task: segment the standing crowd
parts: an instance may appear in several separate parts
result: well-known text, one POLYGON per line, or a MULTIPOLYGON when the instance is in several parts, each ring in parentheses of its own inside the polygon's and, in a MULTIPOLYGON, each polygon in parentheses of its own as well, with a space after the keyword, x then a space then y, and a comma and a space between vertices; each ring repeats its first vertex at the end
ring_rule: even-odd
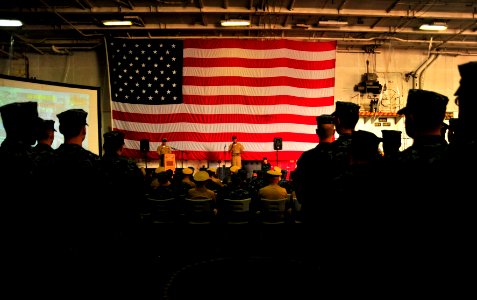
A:
MULTIPOLYGON (((188 198, 201 197, 214 198, 220 208, 220 199, 268 198, 279 199, 293 195, 302 206, 299 218, 303 225, 304 252, 311 256, 318 256, 325 269, 333 269, 332 277, 345 269, 357 276, 362 267, 372 268, 378 274, 390 268, 401 274, 412 268, 415 273, 406 275, 415 285, 422 273, 439 283, 443 280, 467 280, 459 275, 467 266, 472 266, 474 214, 471 186, 475 184, 477 127, 473 116, 477 101, 473 87, 477 73, 477 61, 458 66, 461 76, 460 87, 456 92, 459 117, 450 143, 440 134, 449 98, 433 91, 410 89, 405 107, 397 113, 405 116, 405 131, 414 143, 404 151, 399 151, 401 132, 384 132, 381 139, 371 132, 355 129, 359 116, 359 106, 350 102, 337 101, 334 113, 316 117, 319 145, 302 154, 288 184, 281 180, 282 170, 264 164, 264 177, 247 179, 241 167, 241 155, 245 148, 233 137, 229 149, 232 159, 231 175, 221 182, 214 168, 197 171, 185 167, 179 177, 164 170, 163 159, 151 180, 147 179, 135 163, 123 157, 124 133, 116 131, 104 133, 104 154, 101 158, 81 146, 87 132, 87 112, 80 109, 71 109, 58 114, 60 132, 64 137, 64 143, 57 149, 51 149, 55 130, 53 121, 39 119, 36 102, 11 103, 0 107, 1 116, 7 136, 0 148, 2 207, 7 255, 4 263, 10 266, 12 279, 25 276, 24 270, 33 270, 27 276, 40 276, 45 267, 60 272, 72 264, 83 269, 93 265, 111 269, 114 260, 134 252, 141 219, 140 212, 146 196, 165 198, 182 196, 188 198), (378 146, 382 140, 384 152, 382 156, 378 146), (335 131, 340 136, 334 139, 335 131)), ((171 153, 164 139, 158 151, 160 155, 171 153)))

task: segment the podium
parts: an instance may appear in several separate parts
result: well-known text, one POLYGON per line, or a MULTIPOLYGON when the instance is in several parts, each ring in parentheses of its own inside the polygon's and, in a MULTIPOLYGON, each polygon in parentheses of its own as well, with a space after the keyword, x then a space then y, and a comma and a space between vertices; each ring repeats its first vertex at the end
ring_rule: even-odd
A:
POLYGON ((165 170, 171 169, 171 171, 172 169, 174 173, 176 168, 175 154, 164 154, 164 166, 165 170))

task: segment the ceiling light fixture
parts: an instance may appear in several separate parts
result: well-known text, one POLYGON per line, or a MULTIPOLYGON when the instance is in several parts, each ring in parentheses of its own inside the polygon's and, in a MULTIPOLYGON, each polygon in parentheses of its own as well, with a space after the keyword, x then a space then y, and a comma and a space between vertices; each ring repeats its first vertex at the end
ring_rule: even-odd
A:
POLYGON ((328 20, 321 20, 323 21, 319 21, 318 24, 319 26, 328 27, 338 27, 347 26, 348 24, 348 22, 346 21, 328 20))
POLYGON ((20 27, 24 24, 19 20, 5 19, 0 19, 0 27, 20 27))
POLYGON ((235 19, 231 19, 229 20, 222 20, 221 22, 221 26, 226 26, 224 27, 231 26, 248 26, 252 23, 248 20, 235 19))
POLYGON ((132 21, 128 20, 106 20, 102 21, 103 25, 108 26, 131 26, 133 24, 132 21))
POLYGON ((420 30, 435 31, 442 31, 447 29, 447 26, 445 22, 431 22, 433 23, 426 24, 422 24, 419 28, 420 30))

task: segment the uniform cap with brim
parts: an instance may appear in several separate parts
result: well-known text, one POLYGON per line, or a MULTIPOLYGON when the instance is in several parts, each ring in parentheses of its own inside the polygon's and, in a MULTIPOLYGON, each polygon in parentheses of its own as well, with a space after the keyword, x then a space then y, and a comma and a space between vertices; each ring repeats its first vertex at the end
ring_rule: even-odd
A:
POLYGON ((351 102, 337 101, 335 110, 331 115, 331 116, 335 116, 350 115, 359 114, 359 110, 360 106, 357 104, 351 102))
POLYGON ((188 175, 192 174, 193 173, 192 169, 188 168, 186 168, 182 170, 182 173, 188 175))
POLYGON ((124 142, 125 135, 123 132, 117 131, 110 131, 112 132, 108 132, 103 135, 104 141, 106 143, 113 143, 122 145, 124 142))
POLYGON ((233 173, 237 173, 239 169, 239 167, 237 166, 234 166, 230 167, 230 172, 233 173))
POLYGON ((65 111, 58 114, 57 115, 58 118, 60 122, 60 125, 70 125, 81 126, 88 125, 86 121, 88 113, 82 109, 70 109, 65 111))
POLYGON ((282 169, 276 166, 272 169, 267 171, 267 175, 268 174, 272 176, 281 176, 282 174, 282 169))
POLYGON ((400 140, 402 132, 397 130, 381 130, 382 134, 382 138, 383 140, 388 139, 399 138, 400 140))
POLYGON ((161 166, 160 166, 156 168, 155 171, 156 174, 163 173, 165 172, 165 168, 161 166))
POLYGON ((406 106, 398 111, 397 114, 404 115, 415 112, 420 112, 424 113, 430 110, 436 111, 445 110, 448 102, 448 97, 438 93, 432 91, 417 89, 409 89, 408 96, 406 106))
POLYGON ((204 171, 200 171, 195 174, 194 175, 194 180, 197 181, 205 181, 209 179, 210 179, 208 172, 204 171))
POLYGON ((316 119, 316 121, 318 125, 323 124, 334 124, 334 117, 332 115, 325 114, 318 116, 316 119))
POLYGON ((18 131, 31 126, 36 126, 40 120, 39 116, 38 118, 37 102, 15 102, 0 107, 0 112, 2 119, 3 125, 7 133, 11 131, 13 132, 18 131))
POLYGON ((216 173, 216 168, 211 167, 206 170, 209 171, 213 173, 216 173))
POLYGON ((162 142, 167 142, 167 139, 166 138, 162 138, 162 142))
POLYGON ((475 87, 475 79, 477 76, 477 61, 472 61, 474 62, 470 62, 463 64, 459 65, 458 68, 461 78, 459 87, 456 91, 454 95, 457 96, 465 92, 469 93, 470 92, 474 93, 475 87))
POLYGON ((42 131, 50 130, 55 131, 57 130, 54 127, 55 121, 51 120, 45 120, 40 118, 39 126, 39 130, 42 131))

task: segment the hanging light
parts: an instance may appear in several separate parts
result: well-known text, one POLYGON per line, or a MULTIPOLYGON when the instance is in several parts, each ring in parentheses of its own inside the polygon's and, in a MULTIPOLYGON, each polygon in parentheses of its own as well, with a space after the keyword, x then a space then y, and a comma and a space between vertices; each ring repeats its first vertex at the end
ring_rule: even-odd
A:
POLYGON ((9 19, 0 19, 0 27, 20 27, 24 24, 19 20, 9 19))

